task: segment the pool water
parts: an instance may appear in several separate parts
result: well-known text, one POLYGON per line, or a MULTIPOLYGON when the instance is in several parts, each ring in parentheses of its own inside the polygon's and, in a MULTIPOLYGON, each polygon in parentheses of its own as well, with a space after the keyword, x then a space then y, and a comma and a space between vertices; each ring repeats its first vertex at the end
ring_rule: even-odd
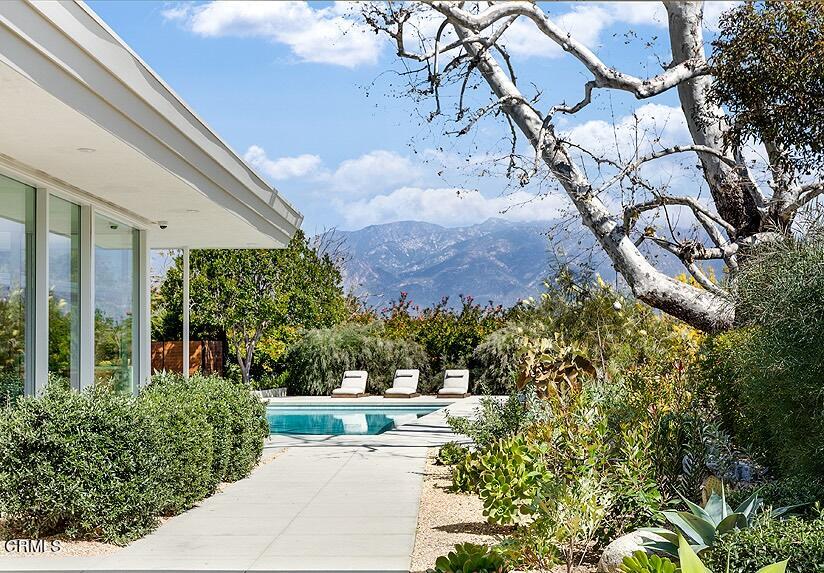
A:
POLYGON ((413 421, 425 415, 437 410, 442 406, 386 406, 382 405, 366 406, 353 406, 279 405, 269 405, 266 413, 271 434, 353 435, 372 435, 379 434, 396 427, 413 421))

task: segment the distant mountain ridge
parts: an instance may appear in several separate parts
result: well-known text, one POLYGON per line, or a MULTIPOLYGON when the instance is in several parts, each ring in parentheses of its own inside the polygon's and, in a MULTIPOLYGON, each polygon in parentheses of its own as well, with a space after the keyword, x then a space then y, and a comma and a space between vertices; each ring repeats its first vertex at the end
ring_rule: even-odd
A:
POLYGON ((338 232, 350 256, 344 269, 346 287, 377 307, 397 298, 401 291, 408 292, 410 300, 422 306, 434 304, 446 295, 455 303, 461 294, 473 296, 477 302, 510 305, 523 298, 538 293, 549 271, 548 241, 545 234, 549 226, 547 222, 512 222, 501 219, 490 219, 482 223, 466 227, 448 228, 436 224, 414 221, 396 222, 369 226, 357 231, 338 232))

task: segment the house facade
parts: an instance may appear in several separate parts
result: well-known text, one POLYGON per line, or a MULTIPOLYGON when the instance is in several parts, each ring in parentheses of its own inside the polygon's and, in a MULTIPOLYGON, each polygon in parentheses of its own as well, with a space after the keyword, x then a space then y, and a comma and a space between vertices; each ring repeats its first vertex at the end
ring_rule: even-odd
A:
POLYGON ((150 377, 150 249, 188 248, 279 248, 285 246, 302 221, 302 215, 248 166, 87 6, 79 1, 49 2, 10 0, 0 3, 0 391, 38 394, 52 376, 64 377, 77 389, 106 380, 125 392, 136 392, 150 377))

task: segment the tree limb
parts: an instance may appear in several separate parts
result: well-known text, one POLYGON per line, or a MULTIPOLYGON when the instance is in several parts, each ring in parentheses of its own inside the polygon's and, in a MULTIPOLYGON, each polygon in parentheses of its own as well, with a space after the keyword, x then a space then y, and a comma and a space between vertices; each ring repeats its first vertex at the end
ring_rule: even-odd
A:
POLYGON ((552 21, 540 7, 530 2, 517 1, 495 4, 476 15, 464 10, 457 3, 439 0, 424 0, 436 10, 459 24, 466 29, 479 33, 499 20, 512 17, 523 16, 532 20, 541 32, 584 64, 595 78, 593 87, 617 89, 629 92, 639 99, 647 98, 664 92, 676 86, 687 79, 708 73, 708 66, 706 60, 699 58, 684 61, 651 78, 641 79, 609 67, 588 48, 552 21))

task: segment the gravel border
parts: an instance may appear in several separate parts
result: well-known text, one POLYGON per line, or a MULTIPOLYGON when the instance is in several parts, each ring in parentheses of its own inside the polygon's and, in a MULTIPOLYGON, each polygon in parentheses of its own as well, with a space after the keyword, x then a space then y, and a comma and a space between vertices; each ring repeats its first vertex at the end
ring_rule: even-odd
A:
POLYGON ((414 572, 423 572, 434 566, 436 558, 449 552, 457 543, 495 544, 505 533, 512 531, 510 527, 495 526, 487 523, 482 511, 483 507, 481 500, 475 495, 454 493, 448 491, 451 481, 451 467, 436 465, 435 460, 438 448, 430 448, 425 468, 419 509, 415 543, 410 570, 414 572))

